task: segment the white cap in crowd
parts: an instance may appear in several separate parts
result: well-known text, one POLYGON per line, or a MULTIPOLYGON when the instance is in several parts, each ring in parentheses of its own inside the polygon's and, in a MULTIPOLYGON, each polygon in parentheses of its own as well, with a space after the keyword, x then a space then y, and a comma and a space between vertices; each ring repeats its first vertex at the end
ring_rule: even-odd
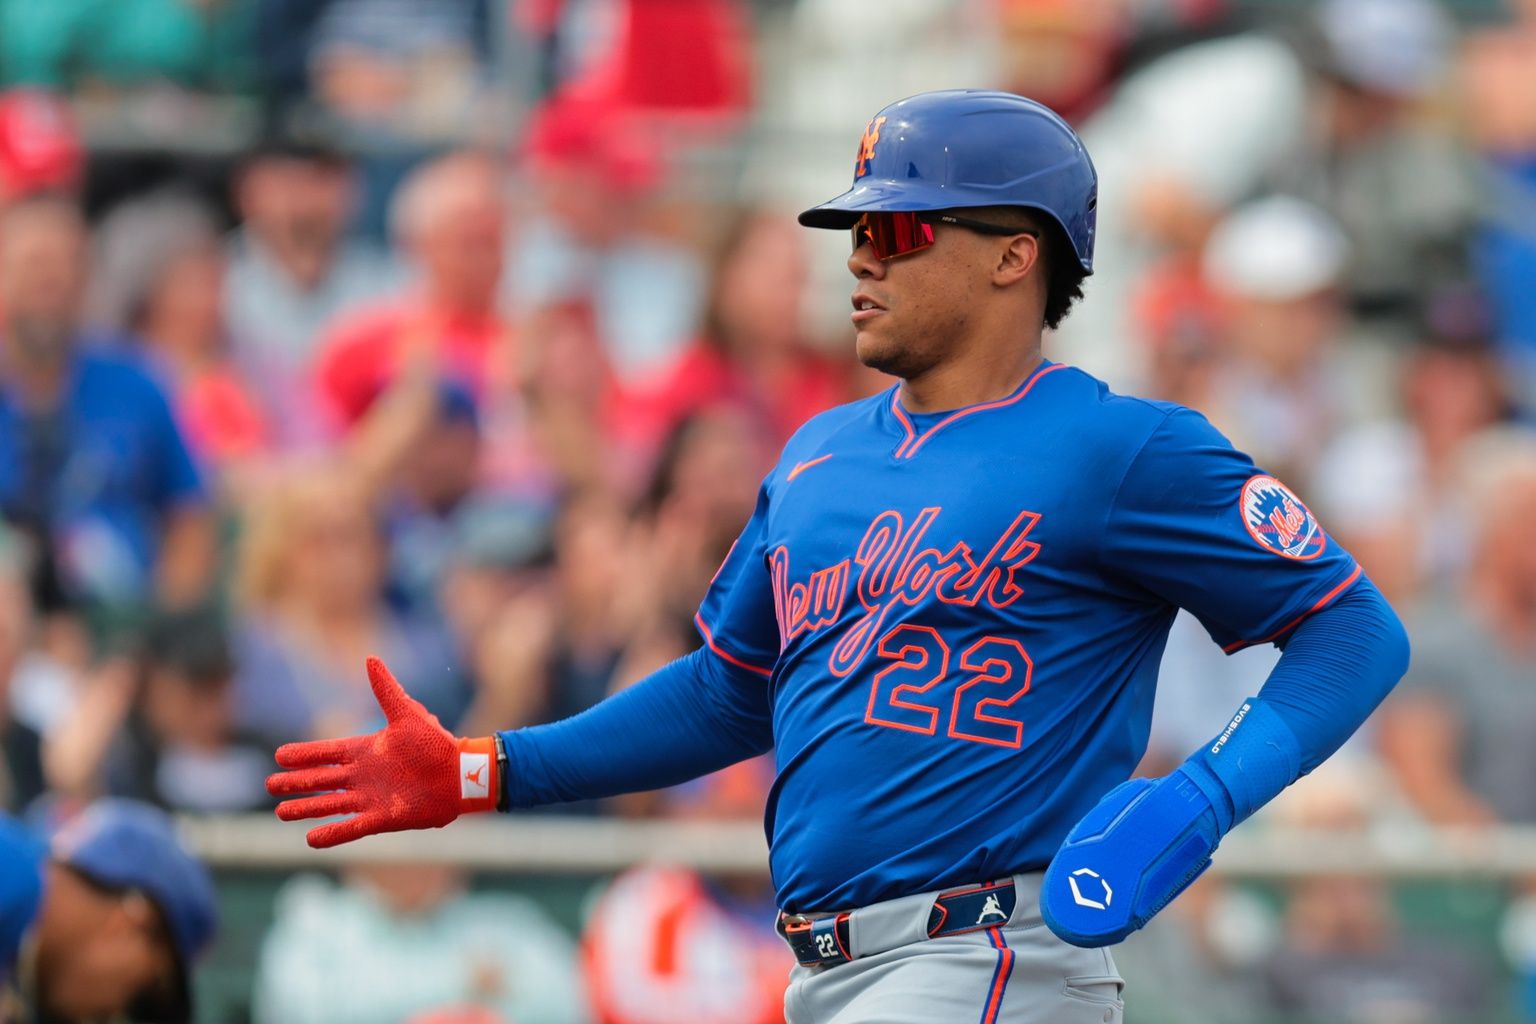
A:
POLYGON ((1446 14, 1434 0, 1325 0, 1318 9, 1317 20, 1330 52, 1332 70, 1347 81, 1376 92, 1407 97, 1423 94, 1439 82, 1446 71, 1454 30, 1446 14))
POLYGON ((1271 196, 1237 208, 1219 223, 1205 245, 1202 258, 1202 271, 1210 286, 1225 294, 1258 299, 1283 300, 1303 298, 1337 284, 1349 253, 1346 235, 1330 215, 1310 203, 1287 196, 1271 196))

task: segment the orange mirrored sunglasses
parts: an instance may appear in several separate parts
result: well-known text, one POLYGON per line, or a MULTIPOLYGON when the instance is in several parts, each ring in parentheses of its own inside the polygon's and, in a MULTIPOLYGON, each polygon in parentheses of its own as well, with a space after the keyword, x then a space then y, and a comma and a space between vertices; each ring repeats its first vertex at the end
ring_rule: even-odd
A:
POLYGON ((931 211, 877 211, 863 214, 852 228, 852 246, 854 251, 867 242, 878 260, 886 261, 923 250, 934 243, 933 225, 939 223, 952 225, 987 234, 1000 236, 1022 234, 1038 237, 1038 232, 1025 228, 1009 227, 931 211))

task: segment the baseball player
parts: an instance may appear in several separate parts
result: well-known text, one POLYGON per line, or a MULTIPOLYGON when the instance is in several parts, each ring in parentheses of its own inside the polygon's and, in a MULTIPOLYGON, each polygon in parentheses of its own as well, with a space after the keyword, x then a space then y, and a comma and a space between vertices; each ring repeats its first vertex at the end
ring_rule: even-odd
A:
POLYGON ((380 831, 445 825, 461 813, 588 798, 671 785, 773 748, 778 772, 765 809, 781 929, 798 958, 785 998, 791 1024, 1119 1021, 1123 1003, 1108 947, 1143 925, 1205 869, 1224 834, 1339 747, 1406 670, 1407 636, 1378 591, 1286 485, 1257 467, 1192 410, 1114 394, 1100 380, 1041 355, 1042 333, 1065 316, 1092 267, 1097 175, 1078 138, 1054 112, 1018 95, 947 90, 910 97, 879 111, 860 138, 851 190, 799 216, 805 226, 851 231, 852 316, 859 359, 901 379, 890 391, 813 417, 789 441, 695 617, 704 646, 585 713, 554 724, 467 739, 449 735, 373 659, 367 667, 389 724, 371 736, 284 745, 268 787, 284 801, 282 819, 355 814, 311 830, 309 843, 322 848, 380 831), (1225 650, 1275 642, 1284 652, 1260 694, 1240 702, 1228 726, 1166 778, 1127 780, 1145 749, 1160 654, 1177 608, 1190 609, 1225 650))
POLYGON ((46 845, 14 820, 0 815, 0 1023, 13 1024, 114 1020, 164 1024, 185 1024, 190 1018, 189 966, 211 941, 215 925, 214 888, 206 871, 177 840, 167 816, 150 806, 130 801, 108 800, 96 803, 66 825, 46 845))

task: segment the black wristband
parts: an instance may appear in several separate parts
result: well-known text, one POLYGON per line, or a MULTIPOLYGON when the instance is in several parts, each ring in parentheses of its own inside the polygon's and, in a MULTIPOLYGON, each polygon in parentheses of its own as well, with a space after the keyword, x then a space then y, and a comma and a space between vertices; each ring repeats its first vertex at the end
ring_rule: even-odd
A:
POLYGON ((509 809, 507 777, 507 756, 503 739, 499 732, 493 734, 496 757, 496 764, 495 768, 499 782, 496 811, 505 812, 509 809))

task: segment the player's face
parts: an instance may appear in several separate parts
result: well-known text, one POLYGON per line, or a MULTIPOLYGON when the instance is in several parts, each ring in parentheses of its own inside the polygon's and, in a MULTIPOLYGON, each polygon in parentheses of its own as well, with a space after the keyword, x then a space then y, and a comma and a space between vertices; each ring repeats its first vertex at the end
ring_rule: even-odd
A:
POLYGON ((849 255, 848 268, 858 281, 852 297, 857 357, 869 367, 910 381, 935 367, 968 338, 974 311, 991 290, 990 273, 996 263, 1001 239, 942 224, 933 226, 933 245, 887 260, 878 259, 867 238, 849 255))

